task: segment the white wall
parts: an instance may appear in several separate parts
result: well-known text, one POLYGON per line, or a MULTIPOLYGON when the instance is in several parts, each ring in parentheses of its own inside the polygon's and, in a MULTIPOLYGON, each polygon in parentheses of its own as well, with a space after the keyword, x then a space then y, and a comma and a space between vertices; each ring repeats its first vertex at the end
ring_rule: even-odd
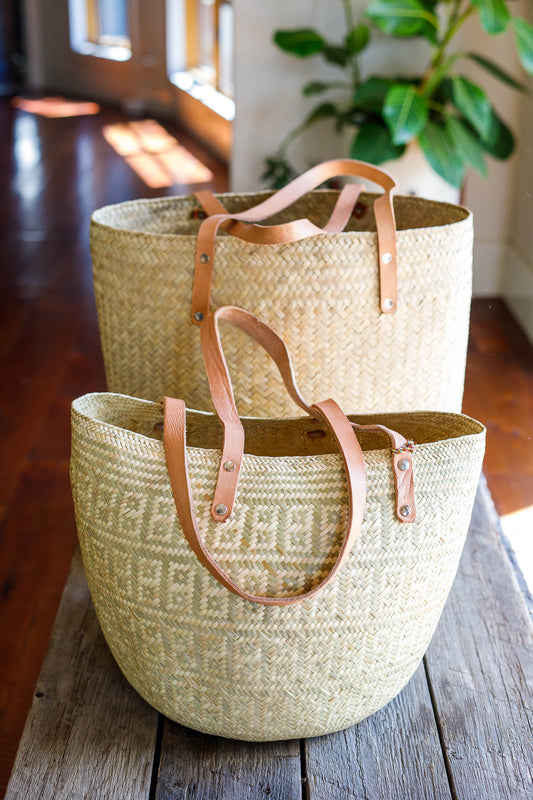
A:
MULTIPOLYGON (((298 124, 321 97, 303 99, 299 89, 308 80, 339 76, 339 71, 325 65, 320 57, 299 60, 283 53, 271 43, 275 29, 310 26, 339 39, 344 29, 341 0, 235 0, 236 22, 235 68, 236 78, 236 105, 232 167, 232 188, 236 191, 254 190, 258 186, 265 156, 274 153, 287 132, 298 124)), ((465 203, 474 210, 476 237, 474 271, 474 290, 476 294, 501 294, 504 285, 517 163, 515 158, 503 163, 490 159, 490 177, 486 182, 475 173, 469 171, 465 188, 465 203)), ((372 54, 363 61, 363 74, 379 73, 392 74, 396 70, 416 72, 425 61, 426 48, 423 42, 416 45, 410 40, 391 40, 373 32, 372 54)), ((466 49, 483 53, 519 76, 523 76, 516 58, 511 33, 493 40, 480 30, 476 19, 463 32, 461 45, 466 49)), ((292 160, 299 169, 304 170, 311 159, 324 159, 342 155, 342 145, 331 132, 331 126, 324 122, 296 142, 291 151, 292 160)), ((488 76, 483 81, 502 117, 518 132, 522 96, 488 76)), ((513 4, 513 14, 525 15, 529 0, 517 0, 513 4)), ((461 70, 473 77, 480 74, 476 67, 462 62, 461 70)), ((356 0, 353 8, 360 8, 360 17, 369 0, 356 0)))
MULTIPOLYGON (((510 239, 507 250, 507 256, 503 279, 503 295, 532 342, 533 342, 533 140, 533 100, 533 78, 529 78, 528 85, 531 97, 523 103, 521 122, 519 127, 520 143, 517 155, 517 163, 516 180, 514 186, 514 200, 511 211, 510 239)), ((529 5, 529 21, 533 23, 533 4, 529 5)))

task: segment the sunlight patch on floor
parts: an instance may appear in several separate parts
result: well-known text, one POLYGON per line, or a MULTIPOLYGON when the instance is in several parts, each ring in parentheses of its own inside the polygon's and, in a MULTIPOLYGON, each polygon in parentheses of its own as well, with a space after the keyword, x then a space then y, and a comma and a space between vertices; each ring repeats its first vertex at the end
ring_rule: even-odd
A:
POLYGON ((531 592, 533 592, 533 505, 518 511, 505 515, 500 518, 503 531, 510 543, 515 553, 518 564, 526 582, 531 592))
POLYGON ((141 120, 103 126, 103 134, 106 140, 146 184, 152 188, 169 187, 176 184, 190 184, 205 183, 213 180, 213 173, 184 147, 162 126, 154 120, 141 120))
POLYGON ((11 104, 16 108, 26 112, 49 118, 60 118, 90 115, 94 115, 100 113, 100 107, 97 103, 91 102, 84 102, 68 100, 62 97, 48 97, 36 99, 17 96, 11 99, 11 104))

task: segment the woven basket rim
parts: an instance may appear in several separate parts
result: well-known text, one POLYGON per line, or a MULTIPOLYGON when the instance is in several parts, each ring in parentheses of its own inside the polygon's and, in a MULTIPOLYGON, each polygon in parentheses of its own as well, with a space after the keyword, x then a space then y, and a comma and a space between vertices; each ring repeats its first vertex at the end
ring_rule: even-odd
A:
MULTIPOLYGON (((141 198, 104 206, 94 210, 91 215, 91 227, 99 228, 104 230, 123 233, 130 236, 160 239, 179 239, 196 238, 196 234, 186 233, 165 233, 118 226, 105 220, 106 216, 118 209, 131 210, 135 208, 151 207, 156 211, 162 207, 175 205, 186 201, 197 204, 193 196, 179 195, 167 196, 169 197, 151 198, 141 198)), ((408 195, 395 194, 394 198, 401 198, 409 201, 455 212, 460 218, 443 224, 411 228, 402 228, 397 231, 398 236, 417 230, 421 232, 442 231, 450 227, 454 227, 471 222, 473 215, 472 211, 465 206, 408 195)), ((233 197, 237 194, 240 198, 264 196, 271 196, 274 192, 257 192, 231 193, 216 193, 215 196, 221 200, 233 197)), ((329 236, 351 237, 376 236, 375 231, 343 231, 329 236)), ((380 193, 364 192, 360 198, 376 198, 380 193)), ((323 194, 339 195, 337 190, 314 190, 323 194)))
MULTIPOLYGON (((160 408, 162 413, 162 404, 155 402, 118 393, 104 392, 91 392, 76 398, 71 405, 72 414, 96 424, 108 430, 111 437, 132 438, 141 445, 150 449, 154 452, 160 452, 163 447, 162 441, 97 418, 88 414, 82 410, 83 406, 95 399, 119 398, 135 404, 160 408)), ((421 411, 398 412, 407 417, 416 415, 418 419, 439 417, 450 422, 455 419, 464 424, 470 425, 472 429, 459 436, 447 436, 433 441, 416 444, 417 451, 430 449, 440 445, 445 441, 459 442, 472 436, 485 435, 486 429, 482 423, 475 419, 461 413, 440 411, 421 411)), ((281 459, 322 458, 326 455, 338 455, 334 452, 325 454, 309 455, 258 455, 244 451, 248 459, 281 459)), ((364 422, 365 417, 383 416, 385 424, 387 417, 394 416, 393 412, 388 412, 381 415, 377 414, 347 415, 353 421, 358 420, 364 422)), ((216 417, 214 413, 186 408, 187 414, 193 414, 199 417, 210 418, 216 417)), ((221 452, 219 448, 193 447, 187 444, 187 449, 202 453, 221 452)), ((302 419, 306 419, 305 414, 297 417, 279 418, 275 420, 289 424, 302 419)), ((254 421, 267 422, 269 418, 240 416, 243 423, 254 421)), ((385 451, 390 452, 390 447, 384 447, 367 449, 364 453, 371 454, 385 451)))

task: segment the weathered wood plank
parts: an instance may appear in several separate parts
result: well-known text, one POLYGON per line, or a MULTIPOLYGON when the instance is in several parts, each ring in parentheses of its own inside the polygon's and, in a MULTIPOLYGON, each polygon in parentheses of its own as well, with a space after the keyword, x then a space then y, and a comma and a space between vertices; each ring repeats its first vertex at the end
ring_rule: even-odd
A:
POLYGON ((437 630, 426 656, 427 671, 442 732, 442 738, 455 796, 463 800, 531 800, 533 793, 532 773, 533 727, 531 692, 533 685, 532 630, 527 610, 508 559, 502 547, 497 520, 487 488, 481 485, 477 498, 472 523, 456 580, 437 630))
MULTIPOLYGON (((205 736, 165 720, 155 800, 301 800, 304 771, 303 796, 310 800, 523 800, 530 797, 529 755, 532 741, 527 724, 527 643, 530 629, 528 617, 484 496, 480 493, 459 574, 440 624, 426 656, 431 695, 422 665, 402 693, 388 706, 359 725, 345 731, 303 742, 305 757, 302 769, 299 742, 246 743, 205 736)), ((5 800, 25 797, 60 800, 84 798, 148 800, 156 742, 157 716, 122 678, 104 642, 93 612, 78 554, 69 580, 5 800)))
POLYGON ((166 720, 164 731, 156 796, 155 800, 266 800, 302 800, 300 746, 299 741, 253 743, 236 741, 201 734, 166 720))
POLYGON ((411 680, 395 700, 359 725, 328 736, 306 740, 305 745, 308 791, 307 800, 429 800, 451 800, 452 796, 447 776, 423 664, 422 663, 411 680))
POLYGON ((157 715, 126 682, 112 658, 99 628, 83 573, 80 555, 77 551, 59 610, 50 645, 37 686, 33 704, 28 717, 5 800, 81 800, 86 797, 95 800, 148 800, 157 730, 157 715))

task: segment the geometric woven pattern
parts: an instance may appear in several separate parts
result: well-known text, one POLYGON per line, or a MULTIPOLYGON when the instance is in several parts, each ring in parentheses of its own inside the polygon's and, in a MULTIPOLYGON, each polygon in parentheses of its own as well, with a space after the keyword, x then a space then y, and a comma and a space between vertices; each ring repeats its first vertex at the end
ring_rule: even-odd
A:
MULTIPOLYGON (((271 325, 287 344, 304 398, 333 397, 345 412, 428 410, 460 411, 462 400, 472 280, 472 215, 463 208, 414 197, 396 197, 394 203, 397 227, 398 307, 394 314, 380 313, 377 247, 372 194, 360 195, 366 210, 361 219, 352 217, 345 233, 323 235, 291 244, 256 245, 219 233, 216 244, 211 307, 239 305, 271 325)), ((109 390, 156 401, 164 395, 182 398, 191 409, 212 410, 201 354, 199 330, 190 321, 196 238, 200 222, 190 214, 200 207, 192 196, 132 201, 102 208, 92 216, 91 245, 98 316, 109 390)), ((240 414, 255 416, 291 416, 296 408, 283 390, 277 370, 260 348, 240 331, 222 329, 240 414)), ((314 191, 274 218, 273 223, 304 217, 323 226, 338 196, 338 192, 314 191)), ((268 193, 219 196, 224 205, 234 213, 263 201, 268 193)))
MULTIPOLYGON (((452 583, 468 526, 484 450, 484 426, 461 415, 434 413, 380 415, 380 421, 416 442, 413 457, 417 522, 403 525, 394 513, 394 487, 387 439, 367 432, 361 438, 367 478, 367 500, 361 533, 339 575, 317 595, 292 606, 263 606, 242 599, 219 584, 198 561, 182 533, 172 497, 161 434, 153 427, 163 418, 160 404, 105 393, 81 397, 73 403, 71 477, 79 536, 87 578, 103 633, 125 677, 150 704, 172 719, 203 732, 247 740, 270 740, 320 735, 352 725, 379 709, 396 695, 414 672, 431 638, 452 583)), ((246 591, 263 594, 297 594, 316 585, 336 559, 346 521, 347 491, 343 465, 331 438, 306 435, 321 424, 309 418, 294 420, 244 420, 247 442, 233 514, 226 523, 215 523, 209 515, 220 457, 218 421, 205 413, 187 412, 188 460, 196 516, 203 537, 216 562, 246 591)), ((359 417, 361 424, 375 422, 375 417, 359 417)))

